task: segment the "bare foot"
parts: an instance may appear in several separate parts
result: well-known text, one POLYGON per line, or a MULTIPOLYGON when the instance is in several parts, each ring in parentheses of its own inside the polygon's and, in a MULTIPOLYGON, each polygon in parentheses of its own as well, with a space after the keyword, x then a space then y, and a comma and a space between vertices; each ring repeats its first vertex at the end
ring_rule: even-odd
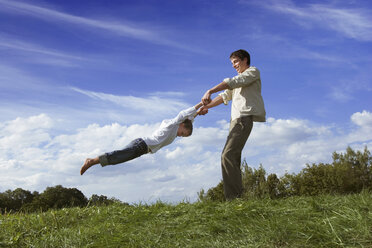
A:
POLYGON ((99 163, 99 158, 97 157, 98 158, 90 159, 92 158, 87 158, 84 163, 82 167, 81 166, 80 174, 83 175, 85 171, 91 167, 92 166, 99 163))

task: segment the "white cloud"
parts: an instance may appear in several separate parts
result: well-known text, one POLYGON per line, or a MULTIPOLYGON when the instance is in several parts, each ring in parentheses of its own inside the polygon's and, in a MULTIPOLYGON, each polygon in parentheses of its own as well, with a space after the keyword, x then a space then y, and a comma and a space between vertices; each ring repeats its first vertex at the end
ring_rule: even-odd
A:
POLYGON ((363 128, 366 128, 371 129, 372 127, 372 113, 369 112, 365 110, 364 111, 360 113, 361 112, 354 113, 351 117, 352 122, 363 128))
POLYGON ((13 1, 0 0, 0 4, 3 5, 2 11, 6 11, 16 13, 28 15, 50 21, 60 21, 67 22, 80 25, 92 26, 92 27, 105 29, 116 33, 121 35, 132 36, 138 38, 145 39, 149 39, 153 38, 154 34, 153 32, 133 26, 115 23, 110 23, 87 18, 77 16, 65 13, 51 9, 29 4, 28 3, 13 1))
POLYGON ((59 125, 61 129, 81 127, 97 121, 101 124, 116 122, 128 124, 141 123, 148 121, 158 121, 175 117, 180 110, 192 106, 182 99, 186 94, 179 92, 150 92, 142 96, 120 95, 111 94, 80 89, 75 87, 71 87, 61 86, 59 82, 54 79, 51 79, 35 76, 31 73, 14 67, 0 64, 0 90, 3 94, 0 100, 1 105, 0 110, 0 121, 4 121, 19 116, 24 116, 37 115, 41 112, 47 114, 51 118, 55 120, 55 125, 59 125))
POLYGON ((306 60, 314 60, 318 62, 326 62, 329 66, 331 62, 333 66, 341 64, 344 65, 351 60, 346 61, 344 57, 340 56, 340 54, 332 54, 331 51, 318 51, 318 48, 314 48, 314 44, 316 44, 321 39, 318 37, 308 38, 305 40, 301 40, 289 38, 283 33, 280 33, 280 35, 269 32, 262 31, 259 27, 253 34, 244 35, 248 39, 254 39, 262 45, 263 52, 270 54, 270 57, 276 56, 282 58, 280 59, 287 58, 293 59, 294 58, 298 58, 306 60), (282 47, 279 49, 269 50, 268 47, 276 47, 278 46, 282 47))
POLYGON ((351 9, 333 8, 328 6, 322 5, 312 5, 311 10, 312 14, 318 13, 317 18, 319 22, 325 21, 326 25, 328 25, 330 29, 332 29, 341 33, 348 37, 358 40, 367 41, 372 41, 372 25, 371 21, 372 16, 363 10, 361 9, 351 9))
POLYGON ((0 136, 0 148, 8 151, 8 154, 23 156, 29 152, 34 153, 33 148, 41 145, 42 144, 51 140, 50 136, 48 132, 52 124, 52 120, 44 114, 42 114, 38 116, 33 116, 29 118, 18 118, 12 121, 7 122, 1 125, 0 136))
MULTIPOLYGON (((93 167, 82 176, 78 175, 80 168, 85 158, 99 155, 104 152, 122 148, 135 138, 149 135, 160 123, 124 125, 116 123, 105 125, 92 124, 68 133, 54 134, 55 121, 46 114, 17 119, 0 123, 0 182, 0 191, 20 187, 30 190, 42 191, 48 186, 59 184, 69 187, 78 187, 88 196, 93 193, 102 194, 129 202, 165 200, 173 202, 186 199, 195 200, 201 187, 207 189, 217 184, 221 178, 220 165, 220 156, 228 131, 227 121, 221 121, 214 127, 195 127, 192 137, 179 138, 172 144, 162 149, 155 154, 146 154, 139 158, 123 164, 102 168, 98 166, 93 167)), ((261 162, 267 172, 281 175, 286 171, 297 172, 307 163, 328 162, 333 151, 343 151, 349 145, 360 150, 365 145, 372 146, 372 112, 364 111, 352 114, 351 121, 356 124, 350 131, 338 132, 341 127, 320 125, 306 120, 294 119, 289 120, 269 118, 267 123, 255 123, 252 133, 243 152, 243 154, 250 166, 257 167, 261 162)))
POLYGON ((129 23, 130 22, 125 23, 116 21, 108 21, 100 20, 78 16, 47 8, 22 2, 14 1, 0 0, 1 11, 30 16, 50 22, 61 22, 64 24, 69 23, 79 27, 90 27, 96 29, 104 30, 120 36, 124 36, 147 41, 152 43, 166 45, 191 51, 195 51, 196 50, 186 45, 184 45, 166 38, 164 35, 157 32, 155 27, 144 28, 137 24, 129 23))
POLYGON ((7 39, 4 38, 4 34, 0 39, 0 47, 9 48, 11 49, 25 51, 35 53, 42 54, 50 56, 76 60, 85 60, 85 58, 77 56, 54 50, 51 50, 44 47, 42 47, 38 45, 8 37, 7 39))
POLYGON ((67 52, 48 48, 41 45, 32 43, 28 41, 23 41, 18 39, 1 33, 0 44, 0 52, 2 52, 1 56, 7 56, 12 55, 9 57, 12 62, 14 60, 18 62, 33 64, 38 64, 58 66, 65 67, 79 67, 82 62, 94 61, 92 59, 88 59, 85 54, 84 57, 75 55, 67 52))
POLYGON ((154 92, 149 94, 150 96, 163 97, 173 97, 177 98, 179 97, 183 97, 187 94, 183 92, 177 92, 169 91, 167 92, 154 92))
POLYGON ((30 89, 41 91, 39 92, 44 92, 46 87, 47 87, 47 83, 43 80, 39 78, 35 77, 24 71, 17 68, 4 65, 0 64, 0 89, 22 90, 26 89, 27 90, 32 90, 30 89))
MULTIPOLYGON (((155 115, 160 115, 168 113, 174 113, 178 112, 182 109, 189 107, 186 103, 179 99, 173 98, 168 98, 151 95, 146 97, 127 96, 123 96, 91 91, 74 88, 70 88, 73 90, 94 99, 111 102, 116 104, 124 108, 128 108, 137 111, 141 111, 140 114, 155 115)), ((168 95, 174 96, 176 92, 172 92, 168 95)), ((167 95, 165 91, 163 95, 167 95)))
POLYGON ((31 117, 26 119, 24 118, 18 118, 14 120, 4 123, 5 128, 1 131, 16 133, 23 133, 35 130, 36 129, 47 129, 51 127, 53 122, 49 117, 44 114, 40 114, 40 115, 31 117))
POLYGON ((372 31, 371 14, 365 10, 360 8, 342 8, 324 4, 310 4, 305 7, 299 7, 292 1, 272 1, 268 2, 261 2, 258 4, 270 10, 288 15, 295 18, 297 23, 308 25, 314 24, 320 27, 327 28, 338 32, 346 37, 362 41, 372 41, 372 31))
POLYGON ((267 123, 263 124, 257 123, 255 126, 250 138, 253 142, 257 142, 261 146, 267 146, 288 145, 300 140, 303 141, 308 140, 314 137, 318 137, 329 133, 328 127, 317 127, 316 125, 312 124, 305 120, 293 119, 286 120, 280 119, 268 118, 267 123))
POLYGON ((330 98, 339 102, 347 102, 353 98, 351 94, 352 92, 346 88, 334 87, 332 87, 330 93, 328 94, 329 98, 330 98))
POLYGON ((254 127, 243 153, 246 154, 247 162, 254 165, 258 161, 271 171, 280 175, 286 171, 293 172, 298 172, 307 164, 323 162, 329 162, 334 151, 341 152, 345 150, 349 145, 358 149, 365 145, 371 147, 372 144, 371 119, 372 112, 364 111, 361 113, 355 113, 351 116, 351 120, 359 126, 348 132, 342 129, 346 127, 338 127, 334 125, 320 125, 304 120, 293 119, 285 120, 269 118, 267 123, 257 123, 254 127))
POLYGON ((197 182, 206 170, 214 166, 214 157, 205 156, 201 159, 194 159, 197 163, 191 165, 188 161, 190 150, 195 151, 193 148, 187 147, 183 150, 189 154, 176 158, 169 157, 170 151, 174 149, 178 151, 181 148, 172 146, 154 155, 149 154, 123 165, 92 168, 83 178, 79 174, 79 170, 85 158, 99 155, 104 152, 122 148, 136 137, 149 135, 160 123, 151 124, 123 126, 116 123, 102 126, 94 124, 78 130, 72 134, 50 135, 55 124, 46 114, 25 118, 18 118, 12 121, 8 121, 0 124, 0 149, 1 153, 0 166, 3 172, 0 176, 0 190, 19 187, 41 191, 46 187, 58 184, 70 187, 77 187, 83 190, 85 194, 98 193, 116 197, 129 202, 143 200, 156 200, 160 197, 163 199, 172 201, 189 196, 196 197, 196 193, 203 187, 211 187, 215 182, 210 180, 210 174, 206 176, 209 180, 205 182, 197 182), (193 175, 194 179, 187 178, 188 174, 193 175), (194 186, 190 188, 190 181, 194 181, 194 186), (168 185, 174 190, 167 191, 168 185), (159 192, 166 192, 162 196, 159 192))

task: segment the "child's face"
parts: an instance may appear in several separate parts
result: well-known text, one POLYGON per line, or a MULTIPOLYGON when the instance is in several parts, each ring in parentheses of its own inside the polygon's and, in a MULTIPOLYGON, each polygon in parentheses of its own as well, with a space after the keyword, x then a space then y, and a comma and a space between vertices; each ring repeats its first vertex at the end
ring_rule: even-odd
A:
POLYGON ((190 136, 190 131, 183 127, 185 126, 182 124, 180 124, 177 132, 177 136, 186 137, 190 136))

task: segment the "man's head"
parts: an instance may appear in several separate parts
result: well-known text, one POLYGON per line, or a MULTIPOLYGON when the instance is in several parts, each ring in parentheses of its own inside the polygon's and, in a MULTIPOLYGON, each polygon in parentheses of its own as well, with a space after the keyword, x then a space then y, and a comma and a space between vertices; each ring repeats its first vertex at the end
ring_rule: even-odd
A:
POLYGON ((241 49, 236 51, 235 51, 230 55, 230 59, 234 68, 236 69, 238 73, 241 73, 245 71, 250 65, 250 54, 246 51, 241 49))
POLYGON ((177 136, 186 137, 190 136, 192 133, 193 129, 193 125, 191 120, 187 119, 185 121, 180 124, 178 129, 177 132, 177 136))

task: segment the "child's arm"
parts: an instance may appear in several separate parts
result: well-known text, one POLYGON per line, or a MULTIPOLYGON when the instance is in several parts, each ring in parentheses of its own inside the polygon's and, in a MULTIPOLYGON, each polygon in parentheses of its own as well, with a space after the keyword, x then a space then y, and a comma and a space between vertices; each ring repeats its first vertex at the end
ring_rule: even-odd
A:
POLYGON ((194 119, 197 114, 197 110, 202 106, 202 102, 199 103, 193 106, 183 110, 180 112, 179 113, 176 117, 172 119, 171 123, 175 124, 179 124, 183 122, 184 120, 189 119, 191 120, 194 119))
MULTIPOLYGON (((197 110, 204 105, 202 104, 204 103, 200 102, 194 106, 195 110, 197 110)), ((197 111, 197 113, 192 117, 197 118, 195 117, 199 115, 199 111, 197 111)))
POLYGON ((200 102, 194 106, 195 110, 197 110, 202 106, 204 105, 202 104, 204 103, 200 102))

